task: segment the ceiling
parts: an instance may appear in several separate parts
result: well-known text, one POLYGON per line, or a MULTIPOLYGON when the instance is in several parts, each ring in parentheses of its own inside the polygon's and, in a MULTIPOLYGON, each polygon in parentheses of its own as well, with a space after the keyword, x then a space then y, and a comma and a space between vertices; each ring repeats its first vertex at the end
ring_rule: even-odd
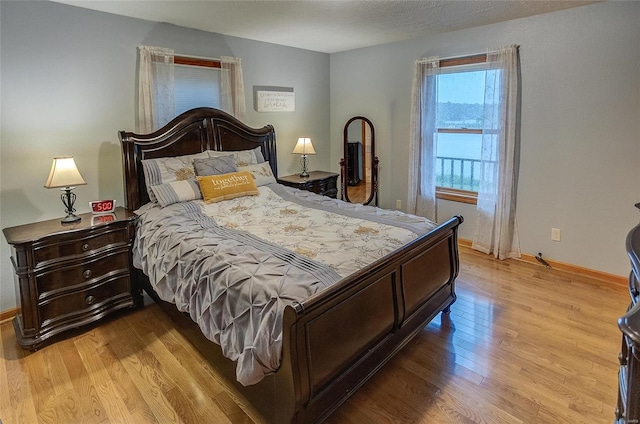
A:
POLYGON ((364 47, 409 39, 421 36, 473 27, 585 5, 594 1, 564 0, 520 0, 516 1, 500 0, 448 0, 426 1, 396 0, 367 0, 363 1, 309 0, 270 1, 258 0, 240 1, 224 0, 128 0, 53 0, 60 3, 158 22, 166 22, 181 26, 222 34, 326 53, 334 53, 364 47))

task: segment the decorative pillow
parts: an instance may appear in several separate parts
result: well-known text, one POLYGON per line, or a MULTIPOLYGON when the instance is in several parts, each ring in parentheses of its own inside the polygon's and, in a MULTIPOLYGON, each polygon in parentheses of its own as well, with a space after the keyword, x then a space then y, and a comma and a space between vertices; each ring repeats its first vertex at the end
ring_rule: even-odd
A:
POLYGON ((233 155, 230 154, 226 156, 211 157, 204 159, 195 159, 193 163, 196 175, 198 176, 217 175, 229 173, 238 171, 233 155))
POLYGON ((255 181, 257 187, 277 182, 272 172, 269 162, 264 162, 262 163, 248 166, 238 167, 238 171, 246 171, 250 172, 255 181))
MULTIPOLYGON (((237 166, 246 166, 259 163, 256 154, 256 149, 260 150, 260 146, 258 148, 249 150, 235 151, 213 151, 211 150, 207 151, 210 157, 218 157, 222 156, 233 155, 237 166)), ((260 151, 260 156, 264 163, 264 157, 260 151)))
POLYGON ((261 147, 256 147, 258 148, 254 148, 253 151, 256 156, 256 160, 258 164, 266 162, 262 152, 261 147))
POLYGON ((152 186, 168 183, 174 181, 181 181, 195 177, 195 171, 193 167, 193 160, 199 158, 203 159, 209 157, 206 151, 197 154, 174 157, 168 157, 142 160, 143 170, 148 193, 151 201, 155 202, 157 200, 151 188, 152 186))
POLYGON ((199 199, 203 198, 198 183, 193 177, 189 179, 181 181, 175 181, 163 184, 152 186, 151 189, 157 199, 157 202, 163 207, 179 202, 199 199))
POLYGON ((208 204, 244 196, 253 195, 258 195, 259 192, 253 179, 250 172, 245 171, 220 175, 204 176, 206 177, 199 176, 197 177, 204 200, 208 204))

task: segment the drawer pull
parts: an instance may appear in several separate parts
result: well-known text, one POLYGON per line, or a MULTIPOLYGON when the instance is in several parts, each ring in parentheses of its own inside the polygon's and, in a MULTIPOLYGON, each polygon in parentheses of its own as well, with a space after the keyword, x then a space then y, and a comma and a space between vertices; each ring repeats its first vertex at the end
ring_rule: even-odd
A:
POLYGON ((620 366, 621 364, 622 366, 627 365, 627 359, 625 355, 621 352, 620 352, 618 356, 620 366))
POLYGON ((87 304, 88 305, 89 305, 93 304, 95 300, 94 296, 90 295, 88 296, 87 296, 85 300, 87 304))
POLYGON ((90 247, 88 243, 86 243, 82 245, 82 250, 85 251, 89 250, 89 246, 90 247))
POLYGON ((90 278, 92 274, 91 270, 85 270, 83 274, 84 278, 86 279, 90 278))

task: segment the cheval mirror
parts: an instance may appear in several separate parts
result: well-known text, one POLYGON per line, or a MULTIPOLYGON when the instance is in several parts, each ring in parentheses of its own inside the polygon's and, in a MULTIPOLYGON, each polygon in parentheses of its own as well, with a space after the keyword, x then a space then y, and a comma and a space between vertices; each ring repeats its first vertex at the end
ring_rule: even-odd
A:
POLYGON ((357 116, 348 120, 344 127, 343 140, 343 157, 340 161, 341 173, 341 198, 347 202, 378 205, 378 159, 375 155, 375 133, 373 124, 368 118, 357 116))

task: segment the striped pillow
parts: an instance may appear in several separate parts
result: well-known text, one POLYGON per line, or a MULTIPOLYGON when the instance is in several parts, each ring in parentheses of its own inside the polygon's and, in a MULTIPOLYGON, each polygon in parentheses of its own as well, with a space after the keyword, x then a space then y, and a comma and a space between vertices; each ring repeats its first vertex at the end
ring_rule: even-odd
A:
POLYGON ((150 187, 151 188, 159 204, 163 207, 179 202, 201 199, 202 195, 198 183, 195 179, 187 179, 189 180, 175 181, 150 187))
POLYGON ((209 158, 208 152, 200 152, 202 153, 173 157, 167 157, 142 160, 143 170, 148 193, 151 201, 156 202, 155 194, 152 189, 153 186, 159 185, 175 181, 181 181, 195 177, 195 173, 193 165, 193 160, 197 158, 209 158))

